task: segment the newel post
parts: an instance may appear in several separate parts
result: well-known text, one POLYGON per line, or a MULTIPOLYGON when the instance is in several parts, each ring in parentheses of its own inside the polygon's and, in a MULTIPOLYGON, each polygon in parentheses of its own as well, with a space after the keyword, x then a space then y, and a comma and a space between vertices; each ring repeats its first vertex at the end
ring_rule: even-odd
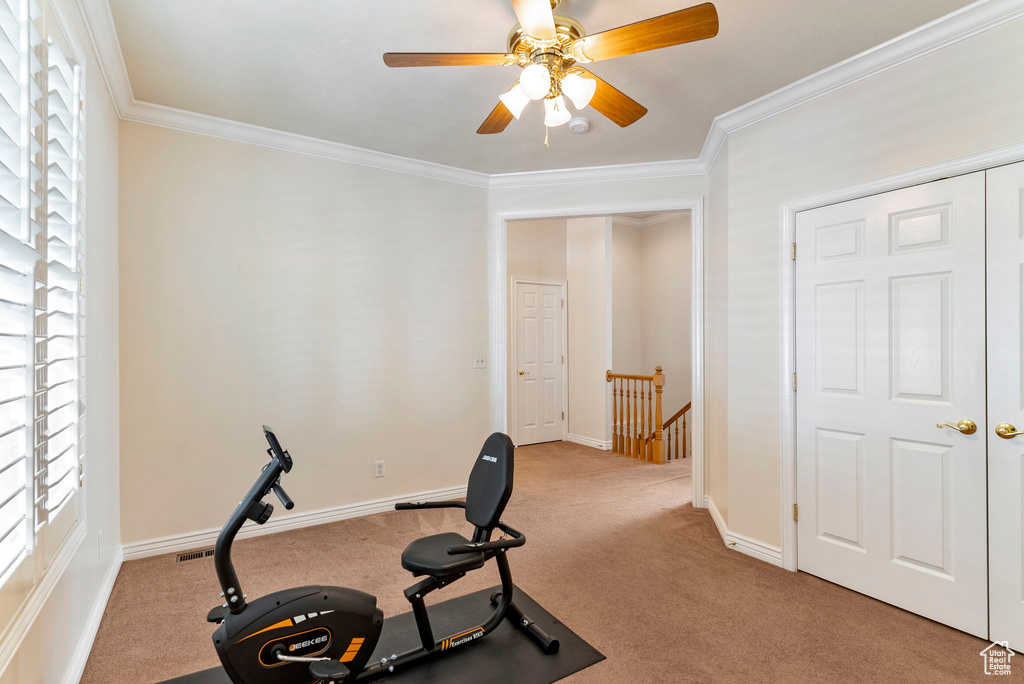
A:
POLYGON ((659 464, 663 463, 663 426, 662 395, 665 378, 661 366, 657 366, 653 378, 653 382, 656 394, 655 411, 655 429, 652 459, 654 463, 659 464))

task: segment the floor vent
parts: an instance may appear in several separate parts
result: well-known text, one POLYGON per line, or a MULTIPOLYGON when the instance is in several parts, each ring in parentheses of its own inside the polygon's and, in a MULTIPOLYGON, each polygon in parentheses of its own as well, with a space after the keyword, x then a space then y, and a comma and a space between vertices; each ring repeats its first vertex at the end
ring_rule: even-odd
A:
POLYGON ((214 555, 214 549, 206 549, 204 550, 199 550, 177 555, 175 559, 175 563, 180 563, 205 558, 210 557, 214 555))

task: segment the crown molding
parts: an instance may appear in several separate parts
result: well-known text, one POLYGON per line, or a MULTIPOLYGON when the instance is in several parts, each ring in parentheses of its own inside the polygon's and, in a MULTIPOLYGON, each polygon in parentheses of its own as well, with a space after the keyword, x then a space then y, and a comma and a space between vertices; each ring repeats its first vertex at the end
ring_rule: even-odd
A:
POLYGON ((343 144, 226 119, 144 102, 134 101, 121 118, 125 120, 194 133, 275 149, 462 184, 486 189, 490 178, 487 174, 343 144))
POLYGON ((702 167, 709 171, 715 160, 727 135, 758 123, 843 88, 1024 16, 1024 3, 1020 0, 980 0, 874 47, 719 116, 714 119, 700 156, 702 167))
POLYGON ((77 0, 77 5, 84 22, 101 71, 118 116, 122 118, 129 107, 135 100, 114 21, 108 0, 77 0))
POLYGON ((713 120, 699 157, 692 159, 497 174, 493 175, 400 156, 134 100, 108 0, 78 0, 108 88, 122 119, 272 148, 489 189, 517 188, 566 184, 682 177, 708 174, 728 135, 828 94, 1024 16, 1024 0, 981 0, 721 115, 713 120))
POLYGON ((659 178, 701 175, 707 173, 699 159, 690 159, 628 164, 584 167, 526 172, 495 174, 490 176, 490 188, 505 188, 555 185, 560 184, 622 180, 643 180, 659 178))

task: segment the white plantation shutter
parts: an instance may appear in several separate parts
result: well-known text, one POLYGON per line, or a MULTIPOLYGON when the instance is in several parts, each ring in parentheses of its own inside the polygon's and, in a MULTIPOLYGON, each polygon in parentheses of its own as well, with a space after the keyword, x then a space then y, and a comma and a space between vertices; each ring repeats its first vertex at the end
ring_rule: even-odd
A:
POLYGON ((33 415, 33 270, 41 255, 34 247, 38 225, 32 213, 40 203, 33 193, 32 182, 42 176, 32 168, 31 153, 40 147, 32 141, 32 126, 42 121, 31 109, 31 96, 41 94, 40 88, 31 88, 32 80, 42 69, 32 49, 41 42, 34 25, 28 0, 0 0, 0 581, 6 581, 32 549, 34 512, 31 503, 34 465, 29 456, 29 431, 33 415))
POLYGON ((51 6, 40 6, 36 0, 0 0, 0 633, 6 627, 42 579, 79 518, 84 442, 84 252, 84 151, 83 72, 51 6))
POLYGON ((70 62, 60 39, 52 34, 47 52, 46 198, 45 265, 37 268, 37 375, 41 381, 37 387, 37 404, 42 410, 37 418, 38 516, 39 523, 52 522, 79 487, 80 429, 80 377, 84 368, 80 352, 81 284, 83 237, 81 231, 81 177, 80 168, 82 145, 80 70, 70 62))

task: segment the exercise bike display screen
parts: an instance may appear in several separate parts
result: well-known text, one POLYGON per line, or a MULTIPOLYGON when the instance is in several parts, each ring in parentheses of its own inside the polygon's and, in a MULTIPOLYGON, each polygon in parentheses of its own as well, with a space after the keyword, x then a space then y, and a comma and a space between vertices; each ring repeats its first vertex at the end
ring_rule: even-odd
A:
POLYGON ((292 464, 292 460, 290 456, 281 446, 272 428, 265 425, 263 427, 264 433, 273 454, 281 463, 284 467, 285 472, 290 471, 292 464))

